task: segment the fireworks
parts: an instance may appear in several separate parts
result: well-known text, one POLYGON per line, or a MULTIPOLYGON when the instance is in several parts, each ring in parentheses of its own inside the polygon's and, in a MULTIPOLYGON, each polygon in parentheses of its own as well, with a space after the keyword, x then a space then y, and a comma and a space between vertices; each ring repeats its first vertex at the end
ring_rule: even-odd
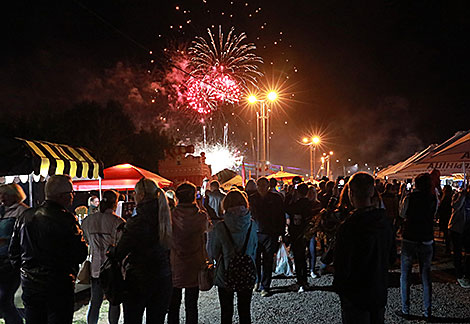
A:
POLYGON ((251 85, 256 87, 257 82, 257 78, 263 76, 257 66, 264 61, 253 52, 257 47, 251 43, 246 44, 242 43, 246 40, 246 34, 235 35, 233 26, 225 39, 219 25, 218 40, 208 28, 208 32, 210 41, 206 41, 203 37, 197 37, 189 51, 191 58, 190 68, 192 68, 191 75, 188 80, 188 88, 186 94, 189 106, 200 113, 208 113, 215 109, 221 104, 233 104, 239 102, 244 91, 251 85))
POLYGON ((195 155, 200 155, 201 152, 205 152, 206 160, 207 164, 211 165, 212 173, 214 174, 225 169, 236 170, 242 163, 243 157, 238 149, 230 145, 224 145, 219 143, 206 145, 205 148, 202 143, 196 145, 195 150, 195 155))

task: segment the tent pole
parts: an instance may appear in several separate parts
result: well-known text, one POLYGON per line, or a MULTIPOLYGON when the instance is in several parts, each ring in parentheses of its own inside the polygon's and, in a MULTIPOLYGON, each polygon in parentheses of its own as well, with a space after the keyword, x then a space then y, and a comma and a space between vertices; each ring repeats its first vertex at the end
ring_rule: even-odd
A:
POLYGON ((462 163, 463 169, 463 175, 464 177, 463 182, 463 186, 465 190, 467 186, 467 184, 466 168, 465 162, 462 163))
POLYGON ((100 202, 102 199, 102 184, 100 175, 98 179, 99 181, 99 192, 100 202))
POLYGON ((29 198, 29 206, 32 207, 33 207, 33 173, 32 173, 28 175, 28 180, 29 198))

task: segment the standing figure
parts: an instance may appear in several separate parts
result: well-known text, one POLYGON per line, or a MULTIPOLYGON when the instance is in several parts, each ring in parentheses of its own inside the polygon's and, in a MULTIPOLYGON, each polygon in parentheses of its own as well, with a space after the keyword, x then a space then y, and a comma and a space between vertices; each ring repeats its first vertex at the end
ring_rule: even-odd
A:
POLYGON ((409 317, 410 313, 410 298, 411 272, 414 258, 418 257, 420 272, 423 285, 423 293, 424 315, 428 320, 432 317, 431 307, 432 295, 431 264, 433 253, 433 240, 434 236, 433 232, 434 218, 437 208, 437 198, 432 185, 431 176, 427 173, 419 174, 415 179, 415 189, 410 193, 405 196, 401 203, 400 210, 400 216, 405 219, 402 228, 401 267, 400 287, 402 307, 402 316, 409 317))
POLYGON ((100 201, 98 197, 94 195, 88 199, 88 215, 95 214, 93 213, 99 212, 99 207, 100 201))
POLYGON ((363 172, 355 173, 348 183, 348 191, 351 204, 355 208, 338 229, 335 248, 334 263, 335 270, 333 285, 339 295, 341 303, 342 320, 344 324, 371 323, 384 323, 384 315, 387 302, 388 270, 395 257, 394 244, 394 236, 391 222, 387 218, 384 210, 376 207, 372 199, 374 195, 374 180, 372 176, 363 172))
POLYGON ((271 285, 274 256, 279 247, 279 239, 285 232, 286 221, 284 203, 280 194, 274 193, 269 191, 269 181, 264 177, 257 180, 257 192, 250 196, 250 208, 253 218, 258 226, 258 246, 256 260, 256 264, 258 276, 258 281, 255 290, 260 289, 263 297, 269 296, 270 285, 271 285))
POLYGON ((5 209, 3 215, 0 215, 0 314, 3 314, 6 324, 18 324, 22 323, 20 315, 14 304, 14 296, 20 284, 20 274, 19 269, 12 267, 8 254, 8 249, 13 231, 14 225, 19 216, 29 207, 22 202, 27 198, 22 189, 18 184, 12 183, 0 187, 0 201, 5 209))
POLYGON ((152 179, 143 178, 135 185, 136 215, 128 220, 124 228, 123 233, 116 248, 115 255, 116 259, 120 261, 127 257, 126 264, 126 278, 127 294, 123 303, 125 324, 141 324, 143 319, 143 313, 146 312, 146 323, 163 324, 169 306, 172 289, 170 259, 171 234, 170 211, 165 194, 152 179))
POLYGON ((176 190, 177 206, 171 210, 172 229, 173 237, 170 256, 172 271, 173 287, 168 316, 168 324, 179 324, 180 309, 183 287, 185 291, 185 300, 186 324, 198 324, 198 302, 199 290, 198 273, 205 262, 207 257, 207 252, 205 251, 204 234, 208 227, 208 218, 207 213, 199 208, 196 203, 196 187, 191 183, 182 183, 176 190))
POLYGON ((31 324, 72 324, 74 309, 74 292, 76 276, 80 265, 87 258, 88 248, 81 231, 76 217, 66 209, 72 206, 74 194, 71 178, 67 175, 52 175, 46 183, 45 188, 46 201, 39 207, 29 209, 22 213, 16 222, 9 250, 10 258, 15 268, 21 270, 21 283, 23 291, 22 297, 25 308, 26 323, 31 324))
MULTIPOLYGON (((106 252, 109 246, 116 245, 121 234, 123 224, 125 223, 124 219, 116 215, 115 211, 118 203, 119 195, 116 191, 108 190, 103 193, 103 198, 99 205, 99 212, 94 213, 86 217, 82 224, 85 239, 90 246, 91 258, 91 295, 87 318, 87 324, 98 324, 99 314, 104 295, 99 279, 100 269, 106 258, 106 252)), ((109 305, 108 319, 110 324, 117 324, 120 316, 120 305, 109 305)))
MULTIPOLYGON (((216 269, 215 284, 218 288, 218 290, 221 312, 221 324, 233 324, 234 298, 235 293, 227 284, 229 265, 232 259, 239 253, 249 256, 254 265, 258 239, 256 234, 257 230, 256 223, 252 221, 248 206, 248 202, 245 194, 238 190, 233 190, 228 193, 223 202, 223 208, 225 212, 223 221, 214 226, 214 238, 211 245, 212 253, 219 262, 216 269)), ((251 323, 251 309, 252 287, 247 287, 249 288, 236 291, 239 320, 239 324, 247 324, 251 323)))

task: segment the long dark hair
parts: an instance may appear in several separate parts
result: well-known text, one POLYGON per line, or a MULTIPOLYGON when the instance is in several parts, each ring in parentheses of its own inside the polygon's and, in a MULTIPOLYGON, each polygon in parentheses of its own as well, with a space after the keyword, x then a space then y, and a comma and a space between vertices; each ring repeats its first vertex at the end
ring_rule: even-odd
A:
POLYGON ((112 190, 108 190, 103 193, 103 196, 99 206, 99 210, 102 214, 103 213, 108 209, 114 209, 117 203, 119 196, 119 195, 116 191, 112 190))

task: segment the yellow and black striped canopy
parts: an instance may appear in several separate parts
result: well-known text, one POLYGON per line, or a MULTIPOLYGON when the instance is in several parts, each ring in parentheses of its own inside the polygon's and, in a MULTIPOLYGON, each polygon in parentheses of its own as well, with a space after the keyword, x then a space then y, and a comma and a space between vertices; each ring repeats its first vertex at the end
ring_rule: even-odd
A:
POLYGON ((28 140, 17 138, 2 138, 0 140, 0 176, 29 174, 33 173, 45 177, 48 175, 61 174, 67 174, 74 178, 98 179, 98 177, 103 177, 103 164, 99 159, 95 158, 91 152, 84 148, 71 146, 63 144, 56 144, 43 141, 28 140))

